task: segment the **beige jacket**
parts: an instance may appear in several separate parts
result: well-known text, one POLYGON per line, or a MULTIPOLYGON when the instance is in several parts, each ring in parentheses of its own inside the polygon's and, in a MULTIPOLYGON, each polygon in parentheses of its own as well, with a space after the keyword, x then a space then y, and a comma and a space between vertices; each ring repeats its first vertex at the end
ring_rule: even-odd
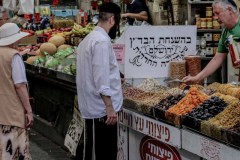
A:
POLYGON ((12 78, 12 69, 11 64, 13 56, 17 53, 18 53, 18 51, 10 48, 4 47, 0 47, 0 124, 4 125, 15 126, 23 128, 25 128, 25 117, 24 108, 16 92, 12 78))

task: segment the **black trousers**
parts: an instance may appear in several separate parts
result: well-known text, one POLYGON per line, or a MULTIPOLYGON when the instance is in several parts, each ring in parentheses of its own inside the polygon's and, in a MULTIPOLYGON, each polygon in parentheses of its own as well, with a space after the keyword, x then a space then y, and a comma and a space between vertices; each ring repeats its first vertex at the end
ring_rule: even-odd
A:
POLYGON ((85 147, 84 151, 85 159, 83 160, 92 160, 92 155, 94 145, 95 147, 95 154, 96 160, 116 160, 117 158, 117 124, 113 125, 109 125, 105 124, 105 122, 107 118, 107 116, 106 116, 102 118, 92 119, 85 119, 85 134, 86 132, 85 139, 85 147))

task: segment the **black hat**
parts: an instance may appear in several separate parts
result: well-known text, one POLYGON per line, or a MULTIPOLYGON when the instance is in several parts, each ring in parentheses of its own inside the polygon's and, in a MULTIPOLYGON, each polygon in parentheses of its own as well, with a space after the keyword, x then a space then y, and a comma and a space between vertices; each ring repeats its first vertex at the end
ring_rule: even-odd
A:
POLYGON ((116 14, 120 14, 121 13, 121 9, 117 4, 110 2, 106 2, 108 3, 103 3, 99 8, 99 12, 104 12, 116 14))

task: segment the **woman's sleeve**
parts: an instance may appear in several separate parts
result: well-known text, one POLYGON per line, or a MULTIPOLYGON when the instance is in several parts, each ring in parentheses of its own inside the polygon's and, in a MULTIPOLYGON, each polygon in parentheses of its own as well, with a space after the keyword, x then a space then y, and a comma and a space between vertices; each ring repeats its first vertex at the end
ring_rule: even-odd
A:
POLYGON ((14 84, 23 83, 23 82, 27 82, 25 68, 22 58, 19 54, 15 54, 13 57, 12 62, 12 77, 14 84))

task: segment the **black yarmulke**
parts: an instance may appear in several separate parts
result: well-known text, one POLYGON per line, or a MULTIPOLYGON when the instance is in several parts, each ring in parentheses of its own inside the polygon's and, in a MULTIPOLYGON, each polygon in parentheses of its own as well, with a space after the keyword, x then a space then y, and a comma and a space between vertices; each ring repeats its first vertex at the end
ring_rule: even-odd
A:
POLYGON ((99 8, 99 12, 104 12, 116 14, 120 14, 121 13, 121 9, 117 4, 110 2, 106 3, 103 3, 99 8))
POLYGON ((232 0, 228 0, 229 3, 237 9, 237 7, 236 3, 232 0))

